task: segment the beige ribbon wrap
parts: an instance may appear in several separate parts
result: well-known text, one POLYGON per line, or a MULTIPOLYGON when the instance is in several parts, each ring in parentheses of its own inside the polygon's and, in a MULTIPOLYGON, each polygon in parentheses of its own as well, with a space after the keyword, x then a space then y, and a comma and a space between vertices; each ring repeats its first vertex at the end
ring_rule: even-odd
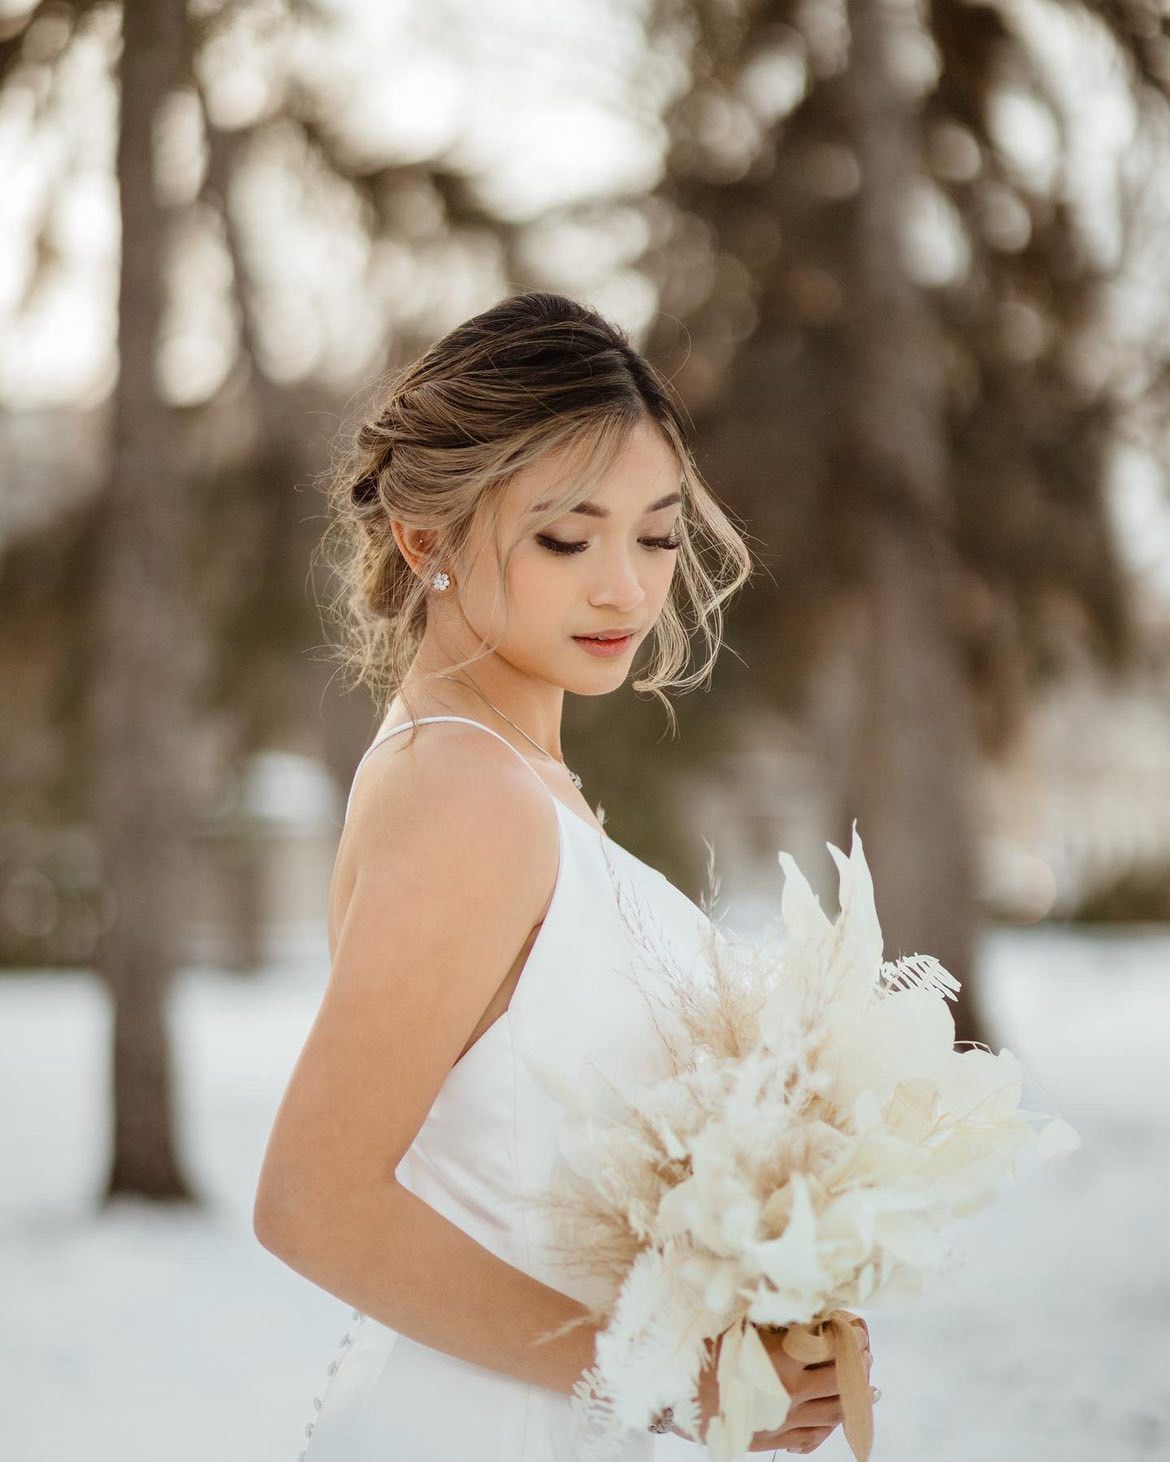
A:
POLYGON ((760 1337, 760 1332, 782 1333, 781 1348, 793 1359, 806 1366, 836 1358, 838 1389, 842 1404, 844 1434, 857 1462, 869 1462, 873 1437, 873 1403, 862 1350, 862 1339, 851 1312, 836 1308, 814 1321, 783 1326, 756 1326, 745 1319, 724 1332, 717 1367, 720 1412, 710 1421, 705 1439, 709 1454, 719 1462, 741 1455, 756 1432, 778 1430, 784 1423, 792 1402, 760 1337))
POLYGON ((863 1355, 863 1343, 860 1328, 852 1323, 856 1317, 846 1310, 834 1309, 817 1321, 789 1326, 781 1338, 781 1348, 792 1358, 803 1364, 815 1363, 836 1357, 838 1387, 843 1409, 843 1431, 857 1462, 868 1462, 873 1445, 873 1403, 863 1355))

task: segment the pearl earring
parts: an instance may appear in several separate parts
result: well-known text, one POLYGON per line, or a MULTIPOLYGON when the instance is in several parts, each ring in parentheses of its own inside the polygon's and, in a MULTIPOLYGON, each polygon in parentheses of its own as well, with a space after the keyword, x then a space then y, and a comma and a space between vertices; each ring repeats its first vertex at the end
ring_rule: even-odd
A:
POLYGON ((449 575, 444 571, 440 570, 434 574, 431 582, 432 588, 439 592, 446 590, 449 587, 450 581, 449 575))

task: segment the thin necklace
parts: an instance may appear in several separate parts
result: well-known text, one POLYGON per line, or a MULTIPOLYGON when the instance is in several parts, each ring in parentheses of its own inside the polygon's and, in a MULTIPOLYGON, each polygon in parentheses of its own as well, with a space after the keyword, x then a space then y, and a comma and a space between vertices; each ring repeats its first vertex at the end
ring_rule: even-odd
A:
MULTIPOLYGON (((579 775, 570 769, 562 758, 555 757, 532 738, 484 695, 473 683, 467 682, 470 687, 496 712, 547 758, 555 761, 562 765, 568 773, 573 783, 578 789, 582 789, 582 780, 579 775)), ((452 676, 440 674, 438 678, 444 678, 460 684, 465 684, 452 676)))

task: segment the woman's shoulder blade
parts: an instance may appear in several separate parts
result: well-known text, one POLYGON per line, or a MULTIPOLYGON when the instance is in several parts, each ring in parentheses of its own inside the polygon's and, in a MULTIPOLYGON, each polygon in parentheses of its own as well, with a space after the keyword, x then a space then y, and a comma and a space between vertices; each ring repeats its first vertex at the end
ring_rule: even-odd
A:
POLYGON ((515 750, 498 739, 459 722, 424 725, 411 745, 407 729, 376 742, 355 775, 348 823, 373 822, 374 826, 395 829, 402 824, 449 817, 474 822, 491 821, 514 805, 518 819, 539 825, 541 803, 552 799, 552 792, 535 784, 539 779, 532 767, 524 765, 515 750))
POLYGON ((507 871, 514 883, 540 885, 555 872, 559 834, 553 794, 537 785, 532 768, 524 766, 510 746, 457 722, 423 727, 411 747, 406 730, 375 746, 356 776, 352 800, 338 853, 337 884, 351 887, 360 870, 417 887, 441 873, 453 881, 489 887, 507 871))

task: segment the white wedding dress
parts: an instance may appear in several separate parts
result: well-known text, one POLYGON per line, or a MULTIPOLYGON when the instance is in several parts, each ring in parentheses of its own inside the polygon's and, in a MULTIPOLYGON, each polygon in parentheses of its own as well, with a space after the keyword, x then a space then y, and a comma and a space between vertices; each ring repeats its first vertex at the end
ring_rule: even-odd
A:
MULTIPOLYGON (((553 802, 559 831, 559 865, 551 901, 508 1008, 453 1066, 396 1174, 399 1181, 502 1260, 585 1303, 598 1301, 590 1282, 561 1273, 548 1217, 524 1204, 522 1194, 548 1188, 558 1167, 558 1123, 565 1110, 557 1096, 567 1081, 606 1106, 606 1073, 622 1081, 668 1071, 661 1035, 665 1009, 652 995, 665 989, 660 961, 645 958, 644 938, 682 968, 693 967, 715 928, 704 912, 662 875, 587 822, 552 793, 531 764, 521 757, 553 802)), ((415 1342, 356 1310, 308 1424, 304 1462, 576 1462, 568 1395, 532 1385, 415 1342)), ((628 1433, 618 1462, 650 1462, 657 1437, 645 1430, 628 1433)), ((384 729, 367 749, 354 775, 381 742, 410 725, 384 729)), ((421 722, 460 721, 497 736, 479 722, 456 716, 429 716, 421 722)))

